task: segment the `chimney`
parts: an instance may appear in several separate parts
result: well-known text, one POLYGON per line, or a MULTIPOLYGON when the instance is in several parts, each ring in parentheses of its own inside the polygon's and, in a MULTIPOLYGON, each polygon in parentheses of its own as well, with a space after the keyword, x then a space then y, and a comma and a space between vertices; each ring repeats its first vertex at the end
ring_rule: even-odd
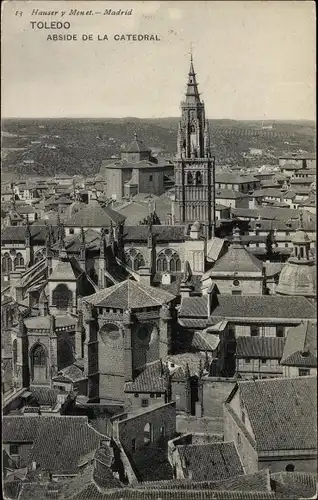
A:
POLYGON ((143 266, 139 268, 138 272, 139 276, 139 280, 140 284, 147 286, 151 286, 151 273, 149 267, 145 266, 143 266))

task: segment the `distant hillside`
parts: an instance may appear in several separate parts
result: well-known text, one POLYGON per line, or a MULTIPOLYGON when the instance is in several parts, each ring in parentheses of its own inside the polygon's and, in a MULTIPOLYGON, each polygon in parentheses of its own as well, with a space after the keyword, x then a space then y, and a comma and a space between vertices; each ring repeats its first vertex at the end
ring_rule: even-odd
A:
MULTIPOLYGON (((2 170, 13 175, 51 175, 63 173, 91 175, 98 172, 102 160, 118 154, 122 146, 129 143, 133 138, 135 132, 150 147, 167 156, 174 155, 176 148, 176 136, 179 117, 165 118, 141 119, 128 117, 120 119, 31 119, 27 120, 9 119, 2 121, 2 170)), ((238 164, 248 166, 256 162, 265 163, 276 162, 275 157, 287 152, 301 150, 311 152, 315 150, 315 124, 310 122, 290 122, 279 121, 265 122, 225 120, 209 120, 212 146, 218 164, 238 164), (263 157, 256 159, 246 159, 242 154, 250 148, 263 149, 263 157)))

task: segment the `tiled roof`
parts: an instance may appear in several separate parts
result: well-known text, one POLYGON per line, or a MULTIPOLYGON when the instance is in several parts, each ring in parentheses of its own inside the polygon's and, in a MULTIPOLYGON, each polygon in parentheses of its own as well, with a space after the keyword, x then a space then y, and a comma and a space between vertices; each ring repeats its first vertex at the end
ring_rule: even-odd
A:
POLYGON ((278 220, 299 219, 299 212, 296 210, 284 208, 262 207, 258 207, 257 209, 241 208, 233 208, 232 206, 231 211, 234 217, 249 217, 257 219, 259 217, 262 219, 267 219, 271 220, 275 219, 278 220))
POLYGON ((85 227, 102 227, 109 226, 111 222, 115 224, 119 223, 123 223, 125 221, 125 217, 117 212, 113 210, 109 207, 102 208, 97 201, 92 201, 82 209, 75 213, 72 217, 65 221, 65 227, 72 226, 85 227))
POLYGON ((294 328, 289 329, 281 361, 281 364, 292 366, 308 366, 317 367, 317 322, 305 321, 305 322, 294 328))
POLYGON ((191 317, 195 318, 197 317, 204 318, 208 316, 208 310, 207 306, 208 302, 208 296, 206 295, 195 297, 197 296, 190 297, 186 297, 182 298, 181 302, 181 306, 179 312, 179 318, 186 317, 192 318, 191 317))
POLYGON ((53 389, 49 387, 35 387, 37 386, 30 388, 30 391, 32 395, 31 397, 35 399, 39 405, 49 406, 53 406, 56 404, 58 391, 57 389, 53 389))
POLYGON ((258 358, 277 359, 281 359, 283 352, 285 340, 284 338, 268 337, 249 337, 242 336, 237 337, 236 344, 236 357, 241 358, 258 358))
POLYGON ((207 324, 207 317, 206 319, 202 319, 196 318, 198 319, 186 318, 179 318, 178 323, 186 328, 193 329, 202 329, 206 328, 207 324))
POLYGON ((227 173, 220 172, 215 174, 215 182, 218 183, 225 183, 238 184, 251 183, 258 182, 258 179, 250 175, 239 175, 235 173, 227 173))
POLYGON ((224 239, 215 237, 212 237, 211 239, 207 241, 207 260, 211 262, 215 262, 219 257, 224 245, 224 239))
MULTIPOLYGON (((154 287, 158 287, 171 293, 174 295, 178 295, 179 293, 181 284, 184 277, 183 273, 178 273, 174 274, 170 273, 171 277, 171 283, 168 285, 162 285, 162 275, 165 274, 161 272, 157 272, 154 276, 152 282, 154 287)), ((193 288, 193 292, 201 292, 201 280, 199 275, 193 275, 187 280, 187 285, 191 285, 193 288)))
POLYGON ((244 474, 243 467, 233 442, 219 442, 221 443, 201 444, 196 444, 177 446, 176 448, 181 460, 181 466, 187 478, 192 472, 192 481, 205 481, 207 480, 216 481, 229 478, 235 476, 244 474))
MULTIPOLYGON (((13 241, 25 242, 25 226, 9 226, 3 229, 1 234, 1 238, 2 242, 13 241)), ((45 242, 45 226, 32 225, 30 225, 31 241, 32 243, 45 242)), ((52 230, 56 230, 55 228, 52 230)))
POLYGON ((39 468, 47 469, 54 473, 67 473, 71 474, 78 472, 78 462, 81 457, 98 448, 101 440, 103 436, 89 426, 86 417, 68 417, 61 416, 47 417, 43 416, 39 417, 17 417, 3 416, 3 441, 8 442, 32 442, 33 444, 28 459, 28 463, 35 461, 39 468))
MULTIPOLYGON (((187 234, 188 225, 158 225, 152 227, 153 234, 158 242, 184 241, 188 239, 187 234)), ((141 225, 137 226, 125 226, 124 231, 124 242, 135 241, 142 241, 146 242, 148 234, 148 227, 145 225, 141 225)))
POLYGON ((291 499, 310 498, 312 499, 316 497, 317 487, 316 473, 300 472, 283 472, 270 473, 272 488, 275 492, 277 498, 290 500, 291 499))
POLYGON ((166 389, 164 377, 162 377, 162 366, 160 361, 155 361, 155 362, 148 364, 145 368, 140 374, 136 376, 133 382, 127 382, 125 385, 125 392, 159 392, 164 393, 166 389))
POLYGON ((220 490, 241 491, 261 491, 265 492, 269 490, 269 469, 264 469, 251 474, 243 475, 239 475, 216 481, 195 481, 187 479, 177 479, 161 481, 144 482, 138 485, 138 489, 149 489, 147 488, 162 490, 162 489, 187 490, 210 490, 216 491, 220 490))
POLYGON ((169 363, 170 367, 170 372, 172 376, 172 380, 182 380, 186 377, 187 366, 191 376, 198 376, 200 368, 200 361, 203 368, 206 359, 204 353, 200 352, 187 352, 171 355, 169 355, 164 359, 169 363), (172 362, 174 365, 174 367, 171 366, 172 362))
POLYGON ((265 272, 267 277, 273 276, 276 274, 280 273, 284 265, 284 263, 278 262, 265 262, 265 272))
POLYGON ((139 140, 135 134, 135 137, 133 141, 131 142, 127 148, 123 148, 123 151, 127 153, 144 152, 151 152, 151 150, 142 142, 144 141, 139 140))
POLYGON ((317 450, 316 431, 316 423, 317 402, 316 397, 317 381, 315 377, 296 377, 294 378, 279 378, 238 382, 238 387, 250 421, 255 438, 257 450, 262 451, 287 450, 317 450))
POLYGON ((241 244, 233 243, 229 248, 227 252, 219 259, 215 263, 210 273, 211 277, 212 277, 219 272, 256 272, 261 274, 262 272, 263 263, 253 255, 241 244))
POLYGON ((105 307, 123 309, 134 309, 144 307, 153 307, 168 303, 173 300, 175 296, 159 288, 143 285, 131 279, 125 281, 108 288, 101 290, 94 294, 85 298, 86 301, 97 307, 105 307))
MULTIPOLYGON (((74 364, 71 365, 63 369, 59 372, 64 378, 72 382, 77 382, 75 381, 83 380, 85 377, 82 370, 77 366, 74 364)), ((58 374, 57 377, 59 376, 58 374)))

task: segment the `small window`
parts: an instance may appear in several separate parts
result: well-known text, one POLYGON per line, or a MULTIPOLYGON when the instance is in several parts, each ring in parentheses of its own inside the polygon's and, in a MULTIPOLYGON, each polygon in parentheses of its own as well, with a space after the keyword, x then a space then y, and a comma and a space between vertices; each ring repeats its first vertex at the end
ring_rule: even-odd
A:
POLYGON ((150 396, 150 398, 154 398, 155 397, 154 393, 151 393, 150 396))
POLYGON ((266 364, 267 360, 263 358, 264 359, 261 359, 262 364, 266 364))
POLYGON ((260 329, 259 326, 252 325, 250 330, 252 338, 253 337, 258 337, 260 333, 260 329))
POLYGON ((281 338, 285 337, 284 336, 284 327, 279 325, 277 326, 276 327, 276 337, 281 338))
POLYGON ((299 371, 299 376, 306 376, 310 375, 310 369, 308 368, 300 368, 299 371))
POLYGON ((285 243, 285 247, 288 248, 289 244, 288 246, 288 243, 285 243))
POLYGON ((10 447, 10 455, 18 455, 19 453, 19 446, 15 444, 11 444, 10 447))
POLYGON ((237 435, 237 444, 240 445, 241 443, 241 437, 239 433, 237 435))
POLYGON ((242 422, 245 423, 245 412, 242 408, 242 422))
POLYGON ((251 359, 250 358, 246 358, 245 361, 245 362, 249 364, 251 361, 251 359))
POLYGON ((136 439, 134 439, 136 438, 132 439, 132 446, 131 447, 132 451, 135 451, 136 449, 136 439))
POLYGON ((102 316, 103 312, 103 308, 99 308, 99 314, 101 314, 102 316))
POLYGON ((238 290, 232 290, 232 295, 242 295, 242 291, 238 290))
POLYGON ((136 398, 140 397, 139 396, 139 393, 135 393, 134 396, 136 398))
POLYGON ((148 407, 149 405, 149 400, 147 399, 142 399, 141 402, 141 406, 144 407, 148 407))
POLYGON ((160 428, 160 433, 161 437, 164 437, 165 435, 165 427, 163 426, 161 427, 160 428))
POLYGON ((151 175, 149 175, 149 181, 151 182, 153 180, 153 176, 151 175))
POLYGON ((160 393, 156 393, 156 398, 161 398, 162 394, 160 393))
POLYGON ((74 233, 74 229, 70 228, 69 230, 69 234, 73 235, 74 233))

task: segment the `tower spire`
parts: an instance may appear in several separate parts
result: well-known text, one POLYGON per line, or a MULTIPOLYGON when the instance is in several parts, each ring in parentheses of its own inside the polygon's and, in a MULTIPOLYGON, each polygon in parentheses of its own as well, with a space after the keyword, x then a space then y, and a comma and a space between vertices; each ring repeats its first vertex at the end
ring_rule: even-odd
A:
POLYGON ((193 58, 192 50, 191 48, 190 57, 190 66, 189 70, 187 87, 185 97, 186 95, 186 103, 191 104, 201 103, 200 102, 200 95, 198 89, 198 84, 196 80, 196 74, 194 69, 193 58))

